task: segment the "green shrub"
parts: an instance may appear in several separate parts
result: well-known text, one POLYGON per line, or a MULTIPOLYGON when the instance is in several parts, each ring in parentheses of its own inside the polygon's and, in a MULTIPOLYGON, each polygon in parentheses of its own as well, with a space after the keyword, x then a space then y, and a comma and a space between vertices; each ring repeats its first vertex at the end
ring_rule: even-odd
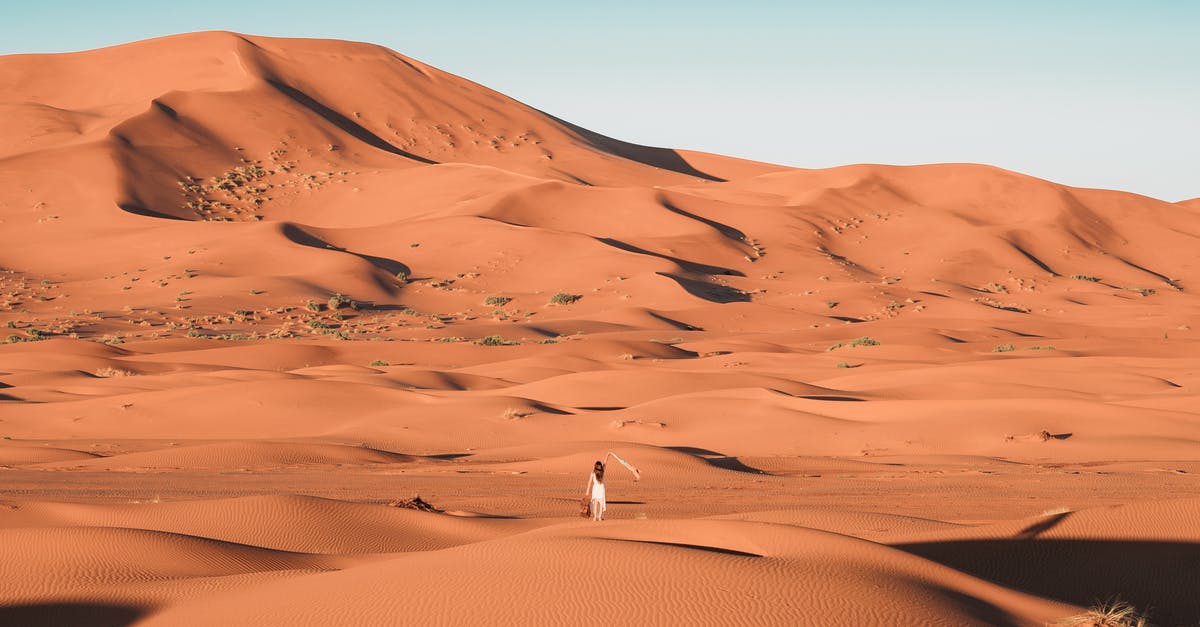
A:
POLYGON ((999 345, 994 348, 992 352, 1000 353, 1001 352, 1010 352, 1015 350, 1015 346, 1011 343, 1009 344, 999 345))
POLYGON ((1100 278, 1098 277, 1080 274, 1075 274, 1070 278, 1091 282, 1099 282, 1100 278))
POLYGON ((488 296, 485 300, 485 305, 493 306, 502 307, 512 301, 512 299, 508 297, 500 296, 488 296))
POLYGON ((549 303, 557 305, 567 305, 575 303, 583 297, 580 295, 569 294, 564 292, 559 292, 550 298, 549 303))
POLYGON ((475 344, 485 346, 493 346, 512 345, 519 344, 519 342, 514 340, 505 340, 501 335, 491 335, 479 339, 475 341, 475 344))
POLYGON ((1051 345, 1035 345, 1026 348, 1026 350, 1056 350, 1055 346, 1051 345))
POLYGON ((881 344, 879 341, 867 336, 863 336, 848 343, 840 343, 830 346, 826 351, 830 351, 847 346, 851 347, 866 346, 876 346, 881 344))
POLYGON ((372 361, 369 365, 372 367, 385 367, 391 365, 386 361, 377 359, 372 361))
POLYGON ((321 311, 323 307, 320 303, 312 300, 308 300, 306 304, 306 308, 308 311, 316 313, 321 311))

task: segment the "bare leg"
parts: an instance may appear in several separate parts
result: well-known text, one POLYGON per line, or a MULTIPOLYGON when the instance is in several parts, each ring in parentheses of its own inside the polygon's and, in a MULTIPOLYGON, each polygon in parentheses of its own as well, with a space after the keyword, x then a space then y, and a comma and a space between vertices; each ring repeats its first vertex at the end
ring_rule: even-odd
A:
POLYGON ((603 518, 603 506, 602 502, 597 499, 593 499, 591 502, 591 507, 593 515, 593 521, 601 521, 603 518))

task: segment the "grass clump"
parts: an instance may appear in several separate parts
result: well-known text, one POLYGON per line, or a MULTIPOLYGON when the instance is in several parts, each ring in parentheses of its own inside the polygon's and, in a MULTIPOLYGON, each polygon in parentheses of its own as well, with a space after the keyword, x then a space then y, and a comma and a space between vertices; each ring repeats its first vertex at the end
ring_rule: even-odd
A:
POLYGON ((581 299, 583 295, 576 295, 563 292, 558 292, 550 298, 550 304, 561 305, 569 305, 574 303, 581 299))
POLYGON ((494 346, 515 345, 521 342, 514 340, 507 340, 499 335, 491 335, 479 339, 474 342, 475 344, 483 346, 494 346))
POLYGON ((347 297, 339 293, 336 293, 330 297, 327 304, 330 310, 337 310, 346 307, 353 309, 358 309, 358 303, 347 297))
POLYGON ((831 346, 826 350, 831 351, 846 346, 850 347, 867 346, 877 346, 881 344, 879 341, 867 336, 863 336, 848 343, 839 343, 831 346))
POLYGON ((502 307, 512 301, 512 298, 501 296, 488 296, 485 300, 485 305, 491 306, 502 307))
POLYGON ((306 309, 311 312, 316 313, 321 312, 323 305, 313 300, 309 300, 306 304, 306 309))
POLYGON ((1000 345, 995 347, 992 352, 998 353, 1005 352, 1010 352, 1015 350, 1015 346, 1012 343, 1000 345))
POLYGON ((1131 605, 1115 598, 1107 601, 1100 602, 1089 608, 1086 612, 1057 621, 1055 625, 1072 625, 1092 627, 1150 627, 1147 616, 1131 605))
POLYGON ((377 359, 372 361, 369 365, 372 367, 383 367, 390 366, 390 363, 384 360, 377 359))
POLYGON ((1073 279, 1086 281, 1091 282, 1099 282, 1101 278, 1093 276, 1081 274, 1074 274, 1071 278, 1073 279))
POLYGON ((95 373, 95 376, 102 378, 109 378, 135 376, 138 373, 128 370, 111 367, 99 368, 95 373))
POLYGON ((1026 350, 1056 350, 1055 346, 1051 345, 1035 345, 1026 348, 1026 350))

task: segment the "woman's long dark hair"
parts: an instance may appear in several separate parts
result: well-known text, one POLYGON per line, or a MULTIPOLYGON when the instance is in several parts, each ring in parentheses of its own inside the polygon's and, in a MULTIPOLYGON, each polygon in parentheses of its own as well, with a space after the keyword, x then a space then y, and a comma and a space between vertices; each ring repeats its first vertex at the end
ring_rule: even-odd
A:
POLYGON ((602 483, 604 479, 605 466, 602 461, 596 461, 594 467, 594 474, 597 481, 602 483))

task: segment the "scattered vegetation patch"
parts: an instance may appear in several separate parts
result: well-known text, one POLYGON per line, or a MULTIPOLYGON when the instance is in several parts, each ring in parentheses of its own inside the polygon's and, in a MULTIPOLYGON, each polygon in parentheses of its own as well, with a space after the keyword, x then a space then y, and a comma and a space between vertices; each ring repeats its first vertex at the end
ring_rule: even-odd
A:
POLYGON ((582 295, 569 294, 564 292, 558 292, 550 298, 550 304, 561 305, 569 305, 574 303, 581 299, 582 295))
POLYGON ((491 335, 479 339, 475 341, 475 344, 485 346, 492 346, 515 345, 519 344, 520 342, 516 340, 507 340, 499 335, 491 335))
POLYGON ((102 378, 110 378, 134 376, 138 373, 129 370, 111 367, 103 367, 94 372, 95 376, 102 378))
POLYGON ((316 313, 321 311, 323 307, 321 304, 313 300, 309 300, 306 304, 306 308, 308 311, 316 313))
POLYGON ((377 360, 379 359, 371 361, 369 365, 372 367, 383 367, 390 366, 390 363, 384 360, 377 360))
POLYGON ((1152 288, 1140 287, 1130 287, 1125 289, 1136 292, 1140 295, 1144 297, 1150 296, 1155 294, 1156 290, 1152 288))
POLYGON ((358 303, 347 297, 339 293, 336 293, 328 299, 328 308, 331 310, 337 310, 346 307, 356 310, 359 308, 358 303))
POLYGON ((410 509, 433 513, 442 513, 444 510, 437 508, 417 495, 412 498, 396 500, 389 503, 389 506, 400 508, 410 509))
POLYGON ((839 343, 831 346, 826 350, 830 351, 847 346, 849 347, 868 346, 876 346, 881 344, 879 341, 867 336, 863 336, 848 343, 839 343))
POLYGON ((519 419, 532 415, 534 413, 529 411, 511 407, 506 409, 502 414, 502 418, 510 420, 519 419))
POLYGON ((1093 276, 1081 274, 1074 274, 1071 278, 1073 279, 1091 282, 1099 282, 1101 278, 1093 276))
POLYGON ((1059 620, 1054 624, 1061 625, 1071 625, 1091 627, 1149 627, 1148 617, 1129 604, 1118 599, 1113 599, 1103 602, 1099 602, 1084 613, 1059 620))
POLYGON ((1011 343, 997 346, 991 352, 1001 353, 999 352, 1010 352, 1015 350, 1015 346, 1011 343))
POLYGON ((492 306, 502 307, 512 301, 512 298, 501 296, 488 296, 485 300, 485 305, 492 306))
POLYGON ((1028 346, 1025 350, 1056 350, 1055 346, 1051 345, 1036 345, 1032 346, 1028 346))

